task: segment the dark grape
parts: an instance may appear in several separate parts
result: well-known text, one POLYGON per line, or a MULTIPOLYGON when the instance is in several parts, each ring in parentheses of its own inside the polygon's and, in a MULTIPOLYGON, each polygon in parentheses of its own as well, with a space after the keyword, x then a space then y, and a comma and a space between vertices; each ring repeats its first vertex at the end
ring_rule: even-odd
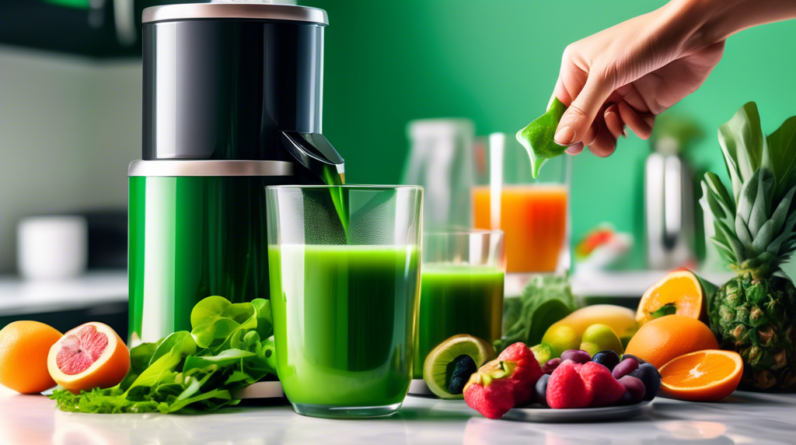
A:
POLYGON ((623 354, 622 356, 622 360, 624 360, 626 358, 631 358, 635 359, 638 363, 640 365, 648 362, 634 355, 628 354, 623 354))
POLYGON ((550 374, 559 366, 563 359, 559 358, 554 358, 547 361, 547 362, 542 368, 543 372, 546 374, 550 374))
POLYGON ((573 362, 582 364, 591 361, 591 357, 588 352, 580 350, 566 350, 561 355, 561 361, 568 360, 572 360, 573 362))
POLYGON ((617 379, 629 374, 634 371, 638 369, 639 365, 637 361, 633 358, 625 358, 615 366, 612 372, 613 377, 617 379))
POLYGON ((661 376, 657 369, 652 365, 648 363, 644 363, 628 375, 630 375, 639 379, 643 382, 646 389, 644 400, 648 401, 651 400, 656 396, 661 384, 661 376))
POLYGON ((644 383, 639 379, 629 375, 627 375, 617 380, 625 386, 626 391, 621 402, 631 404, 641 402, 644 398, 646 391, 644 383))

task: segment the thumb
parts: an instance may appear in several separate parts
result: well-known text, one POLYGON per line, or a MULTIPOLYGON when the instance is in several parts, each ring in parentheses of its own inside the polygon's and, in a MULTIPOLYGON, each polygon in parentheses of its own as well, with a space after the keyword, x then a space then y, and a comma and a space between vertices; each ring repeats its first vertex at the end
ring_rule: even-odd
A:
POLYGON ((584 87, 571 104, 560 120, 555 136, 556 143, 563 146, 568 146, 581 141, 605 102, 612 92, 612 87, 604 77, 590 74, 584 87))

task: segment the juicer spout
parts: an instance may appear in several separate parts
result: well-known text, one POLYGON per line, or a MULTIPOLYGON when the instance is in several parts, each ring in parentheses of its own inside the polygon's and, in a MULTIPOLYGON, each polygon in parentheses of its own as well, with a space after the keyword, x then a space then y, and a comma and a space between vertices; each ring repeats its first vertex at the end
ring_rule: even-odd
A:
POLYGON ((315 175, 315 183, 318 179, 327 185, 341 185, 345 183, 344 160, 325 137, 318 133, 283 132, 282 131, 283 147, 307 170, 315 175))

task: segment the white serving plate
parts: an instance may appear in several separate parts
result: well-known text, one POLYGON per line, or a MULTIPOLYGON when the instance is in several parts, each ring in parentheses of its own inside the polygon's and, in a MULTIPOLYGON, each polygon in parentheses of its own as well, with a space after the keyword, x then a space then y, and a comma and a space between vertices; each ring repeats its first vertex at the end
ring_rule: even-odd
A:
POLYGON ((591 408, 565 409, 551 409, 537 404, 519 408, 515 408, 507 412, 501 419, 508 420, 544 423, 587 422, 592 422, 610 420, 622 420, 638 416, 643 414, 651 409, 652 401, 645 401, 638 404, 591 408))

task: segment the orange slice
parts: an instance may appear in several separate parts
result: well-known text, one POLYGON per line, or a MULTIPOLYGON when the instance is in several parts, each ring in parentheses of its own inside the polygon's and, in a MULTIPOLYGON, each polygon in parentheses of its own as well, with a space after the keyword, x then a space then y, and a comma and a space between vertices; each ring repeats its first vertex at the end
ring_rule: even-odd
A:
POLYGON ((668 273, 665 277, 648 289, 644 294, 639 304, 636 314, 637 324, 642 325, 656 318, 666 315, 681 315, 700 320, 706 320, 706 296, 702 284, 696 275, 687 269, 681 268, 668 273))
POLYGON ((90 322, 73 329, 65 334, 62 338, 51 347, 48 357, 48 369, 53 380, 66 389, 76 394, 82 390, 87 391, 94 388, 108 388, 116 385, 123 380, 130 368, 130 356, 127 347, 115 331, 107 325, 97 322, 90 322))
POLYGON ((743 372, 743 362, 741 356, 735 352, 719 350, 704 350, 680 356, 671 360, 659 370, 662 377, 661 390, 668 395, 682 400, 707 402, 718 401, 730 395, 739 385, 743 372))

